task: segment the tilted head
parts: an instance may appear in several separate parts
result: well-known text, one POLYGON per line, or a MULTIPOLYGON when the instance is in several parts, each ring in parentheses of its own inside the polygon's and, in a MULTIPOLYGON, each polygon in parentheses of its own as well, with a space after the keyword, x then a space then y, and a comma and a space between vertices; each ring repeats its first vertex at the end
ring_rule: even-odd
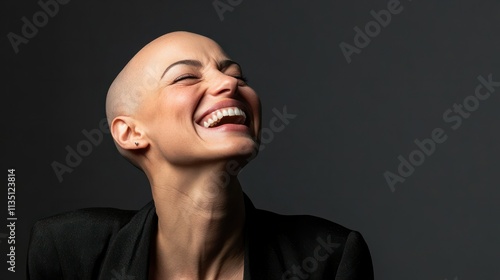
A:
POLYGON ((115 79, 109 89, 106 101, 106 112, 112 135, 120 153, 141 169, 164 162, 175 165, 197 165, 215 160, 238 159, 247 159, 258 150, 260 123, 260 101, 254 90, 246 84, 241 67, 227 56, 219 45, 209 38, 189 32, 172 32, 157 38, 139 51, 128 63, 115 79))

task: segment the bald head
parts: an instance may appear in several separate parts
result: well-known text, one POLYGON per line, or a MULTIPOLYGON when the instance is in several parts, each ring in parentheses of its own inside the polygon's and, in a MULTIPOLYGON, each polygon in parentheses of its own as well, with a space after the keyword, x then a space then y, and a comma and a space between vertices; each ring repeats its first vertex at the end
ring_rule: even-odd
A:
MULTIPOLYGON (((162 77, 165 71, 172 62, 183 59, 190 58, 198 53, 203 53, 204 48, 216 49, 223 53, 219 45, 211 39, 194 33, 179 31, 166 34, 154 40, 142 48, 125 66, 112 83, 108 91, 106 101, 106 111, 107 119, 111 129, 112 135, 119 152, 127 159, 136 166, 142 169, 141 165, 138 161, 138 153, 125 144, 119 138, 127 129, 121 129, 124 125, 131 128, 135 125, 129 120, 139 120, 150 108, 155 96, 164 86, 161 82, 162 77), (124 121, 128 118, 129 122, 124 121)), ((141 148, 137 143, 133 148, 141 148)))
POLYGON ((112 136, 120 153, 131 162, 149 174, 160 172, 161 168, 174 164, 199 166, 203 163, 252 154, 257 146, 260 124, 260 101, 254 90, 246 84, 240 65, 230 59, 218 44, 209 38, 189 32, 173 32, 159 37, 142 48, 126 65, 113 82, 108 92, 106 103, 106 110, 112 136), (210 110, 219 110, 217 117, 221 119, 219 126, 207 127, 210 110), (234 112, 243 112, 236 116, 234 112), (219 111, 227 107, 225 112, 219 111))
POLYGON ((181 31, 166 34, 154 40, 141 49, 125 66, 112 83, 108 91, 106 101, 106 111, 108 122, 111 123, 116 116, 132 116, 141 105, 148 94, 159 89, 160 81, 162 75, 165 68, 165 58, 171 50, 181 49, 185 46, 190 45, 197 44, 201 41, 210 41, 210 44, 216 45, 220 48, 214 41, 204 36, 193 33, 181 31))

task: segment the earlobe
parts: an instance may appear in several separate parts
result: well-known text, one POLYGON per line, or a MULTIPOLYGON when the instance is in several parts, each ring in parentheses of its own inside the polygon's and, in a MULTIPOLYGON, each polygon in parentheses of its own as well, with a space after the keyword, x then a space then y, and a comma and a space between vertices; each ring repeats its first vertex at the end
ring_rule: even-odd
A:
POLYGON ((114 119, 111 124, 110 129, 113 137, 118 146, 126 150, 134 150, 143 148, 147 145, 144 134, 137 125, 134 119, 124 116, 119 116, 114 119))

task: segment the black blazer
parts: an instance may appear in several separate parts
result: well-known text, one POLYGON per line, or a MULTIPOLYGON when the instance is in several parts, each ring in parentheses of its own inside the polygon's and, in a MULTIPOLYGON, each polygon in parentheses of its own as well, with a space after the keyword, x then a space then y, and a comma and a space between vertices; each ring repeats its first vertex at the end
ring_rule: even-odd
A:
MULTIPOLYGON (((154 202, 152 201, 138 211, 132 211, 107 208, 93 208, 79 210, 55 216, 38 221, 33 228, 28 252, 27 269, 28 279, 35 280, 77 279, 108 280, 148 280, 148 262, 151 237, 157 223, 154 202)), ((244 280, 291 279, 302 279, 369 280, 373 279, 373 270, 369 250, 362 236, 357 232, 321 218, 310 216, 287 216, 256 209, 245 194, 246 219, 245 224, 245 253, 244 280)))

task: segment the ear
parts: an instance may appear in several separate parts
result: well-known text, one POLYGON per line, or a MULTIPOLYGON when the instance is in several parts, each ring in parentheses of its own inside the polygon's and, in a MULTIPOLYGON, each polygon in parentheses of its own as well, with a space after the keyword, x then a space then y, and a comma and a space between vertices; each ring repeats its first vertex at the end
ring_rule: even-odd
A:
POLYGON ((125 150, 133 150, 142 149, 148 146, 148 142, 145 134, 140 128, 137 123, 133 118, 126 116, 117 116, 112 122, 110 127, 111 133, 114 139, 118 146, 125 150))

